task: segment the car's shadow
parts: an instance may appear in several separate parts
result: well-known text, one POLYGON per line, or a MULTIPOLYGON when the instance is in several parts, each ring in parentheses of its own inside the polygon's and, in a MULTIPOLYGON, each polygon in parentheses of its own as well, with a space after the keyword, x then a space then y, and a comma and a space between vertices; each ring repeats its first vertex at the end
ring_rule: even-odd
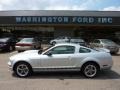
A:
MULTIPOLYGON (((58 79, 62 80, 67 79, 89 79, 85 77, 79 72, 43 72, 39 73, 35 73, 31 76, 23 79, 58 79)), ((112 71, 103 71, 99 72, 99 73, 96 78, 95 76, 94 79, 98 79, 102 80, 109 79, 120 79, 120 74, 117 73, 117 72, 110 70, 112 71)), ((13 74, 14 77, 17 77, 15 76, 17 75, 13 74)))

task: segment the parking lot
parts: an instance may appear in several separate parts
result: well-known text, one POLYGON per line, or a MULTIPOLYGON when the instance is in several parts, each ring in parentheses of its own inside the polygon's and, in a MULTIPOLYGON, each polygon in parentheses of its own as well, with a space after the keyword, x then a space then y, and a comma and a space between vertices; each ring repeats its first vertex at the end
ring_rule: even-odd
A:
POLYGON ((37 73, 32 76, 31 76, 27 78, 18 78, 10 71, 9 70, 7 65, 8 59, 9 61, 9 56, 13 55, 17 53, 18 52, 14 51, 12 52, 0 52, 0 90, 120 90, 120 53, 117 55, 112 55, 113 57, 114 64, 111 71, 107 71, 101 72, 98 76, 93 79, 88 79, 83 76, 79 73, 77 72, 65 73, 37 73))

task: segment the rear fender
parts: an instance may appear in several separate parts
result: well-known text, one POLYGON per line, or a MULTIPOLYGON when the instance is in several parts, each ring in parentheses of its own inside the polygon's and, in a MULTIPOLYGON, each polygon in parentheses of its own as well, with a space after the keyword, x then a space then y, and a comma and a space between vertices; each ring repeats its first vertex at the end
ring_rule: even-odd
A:
POLYGON ((80 65, 80 69, 83 65, 84 64, 90 61, 97 63, 99 66, 101 68, 99 60, 95 58, 88 57, 86 58, 85 59, 81 61, 80 65))

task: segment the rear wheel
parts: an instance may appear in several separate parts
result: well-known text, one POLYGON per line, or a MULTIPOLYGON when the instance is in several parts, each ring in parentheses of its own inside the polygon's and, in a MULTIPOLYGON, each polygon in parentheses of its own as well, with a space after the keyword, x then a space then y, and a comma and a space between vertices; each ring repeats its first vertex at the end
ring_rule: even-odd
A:
POLYGON ((30 65, 24 62, 19 62, 21 63, 16 64, 14 70, 15 74, 19 77, 26 77, 31 75, 32 73, 32 69, 30 65))
POLYGON ((96 76, 99 70, 98 66, 94 63, 89 63, 85 64, 82 68, 82 73, 83 73, 85 77, 90 78, 92 78, 96 76))

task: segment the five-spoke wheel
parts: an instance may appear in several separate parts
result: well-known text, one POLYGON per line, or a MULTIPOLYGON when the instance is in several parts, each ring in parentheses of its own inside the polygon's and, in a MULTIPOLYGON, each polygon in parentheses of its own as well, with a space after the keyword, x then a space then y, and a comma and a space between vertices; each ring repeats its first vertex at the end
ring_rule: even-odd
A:
POLYGON ((98 66, 96 64, 92 63, 88 63, 84 65, 82 69, 82 71, 85 76, 89 78, 92 78, 96 76, 98 72, 98 66))
POLYGON ((17 64, 16 63, 15 70, 15 74, 20 77, 26 77, 30 75, 32 71, 32 70, 29 64, 22 62, 17 64))

